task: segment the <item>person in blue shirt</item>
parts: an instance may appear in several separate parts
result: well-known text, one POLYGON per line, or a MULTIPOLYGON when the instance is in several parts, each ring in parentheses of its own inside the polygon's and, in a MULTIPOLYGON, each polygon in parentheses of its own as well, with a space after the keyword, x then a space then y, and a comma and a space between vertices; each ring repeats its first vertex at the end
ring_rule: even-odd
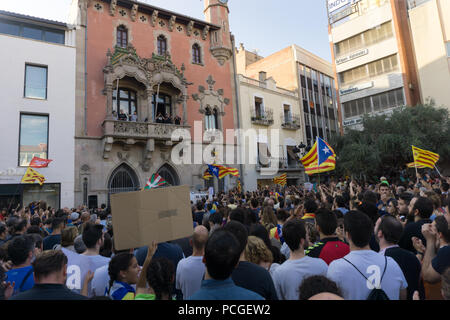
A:
POLYGON ((30 289, 34 286, 33 269, 31 263, 35 256, 34 254, 35 242, 32 235, 27 234, 15 237, 8 245, 8 255, 13 264, 13 268, 6 273, 7 277, 6 281, 14 285, 14 289, 13 296, 30 289))
POLYGON ((264 300, 264 298, 258 294, 249 290, 236 286, 231 277, 233 271, 236 267, 239 261, 240 256, 239 243, 235 236, 231 233, 220 228, 211 235, 206 244, 203 261, 206 265, 205 280, 202 281, 201 288, 187 300, 264 300))

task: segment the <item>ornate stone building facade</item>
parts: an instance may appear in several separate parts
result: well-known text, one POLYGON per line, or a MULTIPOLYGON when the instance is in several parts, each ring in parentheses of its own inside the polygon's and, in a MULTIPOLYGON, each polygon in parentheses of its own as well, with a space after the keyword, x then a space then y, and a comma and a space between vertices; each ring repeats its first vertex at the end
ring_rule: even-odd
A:
MULTIPOLYGON (((205 12, 206 21, 202 21, 131 0, 73 0, 71 15, 73 23, 77 25, 77 61, 75 171, 75 205, 86 204, 93 207, 109 203, 110 194, 142 189, 153 173, 159 173, 172 185, 190 185, 192 190, 204 189, 208 186, 202 177, 207 164, 176 165, 171 156, 173 149, 178 142, 171 139, 172 133, 178 129, 186 129, 190 131, 192 142, 202 143, 202 138, 194 135, 194 122, 201 121, 203 133, 210 129, 217 129, 223 132, 235 128, 235 90, 233 82, 232 36, 228 27, 228 7, 223 1, 205 0, 205 12)), ((234 181, 219 184, 216 178, 215 184, 216 190, 234 186, 234 181)))

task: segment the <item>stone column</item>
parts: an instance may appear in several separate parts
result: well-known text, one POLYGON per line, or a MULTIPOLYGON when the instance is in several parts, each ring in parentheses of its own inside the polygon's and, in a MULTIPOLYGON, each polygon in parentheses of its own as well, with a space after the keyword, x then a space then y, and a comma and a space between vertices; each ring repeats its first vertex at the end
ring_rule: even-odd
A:
POLYGON ((111 84, 106 84, 106 89, 105 87, 107 101, 106 102, 106 120, 113 120, 113 114, 112 116, 113 106, 113 85, 111 84))
POLYGON ((148 115, 148 123, 154 123, 153 110, 152 99, 153 101, 153 90, 152 88, 148 88, 146 89, 147 93, 147 97, 148 115))
POLYGON ((182 99, 183 103, 182 107, 183 111, 182 123, 183 125, 187 125, 187 100, 188 96, 187 95, 183 95, 182 99))

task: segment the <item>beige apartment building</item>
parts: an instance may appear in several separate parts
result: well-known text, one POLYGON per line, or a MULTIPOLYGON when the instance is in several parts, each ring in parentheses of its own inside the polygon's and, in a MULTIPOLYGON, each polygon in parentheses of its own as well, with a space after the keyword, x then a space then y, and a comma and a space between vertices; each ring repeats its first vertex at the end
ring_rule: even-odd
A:
POLYGON ((250 191, 258 186, 271 185, 273 177, 287 173, 288 185, 302 183, 306 178, 303 167, 297 158, 302 154, 294 154, 293 148, 302 144, 311 147, 318 136, 326 140, 338 132, 336 92, 333 85, 332 70, 331 63, 295 45, 288 47, 265 58, 247 50, 242 45, 236 51, 236 62, 238 78, 238 88, 240 119, 240 125, 241 129, 267 130, 267 134, 258 133, 256 138, 258 144, 256 165, 245 164, 244 188, 250 191), (270 129, 279 129, 277 156, 273 155, 274 141, 270 141, 270 129), (266 169, 273 166, 273 161, 280 167, 276 174, 266 174, 266 169))
POLYGON ((312 146, 317 136, 327 140, 339 130, 337 93, 334 85, 333 70, 331 63, 296 45, 292 45, 269 56, 264 58, 246 50, 242 44, 236 55, 237 73, 253 79, 259 79, 262 71, 266 77, 276 80, 277 86, 297 93, 300 107, 298 111, 301 119, 302 136, 298 138, 308 146, 312 146))
POLYGON ((406 105, 413 106, 421 101, 419 84, 414 56, 411 33, 408 22, 407 0, 328 0, 329 33, 336 84, 339 90, 340 114, 344 128, 360 129, 363 114, 391 114, 396 108, 406 105))
POLYGON ((408 9, 409 21, 412 37, 421 96, 424 102, 428 100, 433 100, 437 106, 445 106, 450 109, 450 6, 450 0, 408 0, 408 9))
MULTIPOLYGON (((303 169, 292 149, 300 144, 303 137, 298 96, 296 92, 277 87, 277 84, 273 78, 265 78, 263 71, 259 80, 246 77, 241 74, 238 75, 239 83, 239 100, 241 123, 241 128, 244 136, 250 130, 254 130, 257 146, 253 161, 245 161, 243 168, 244 190, 256 190, 257 186, 272 185, 274 177, 287 172, 288 184, 297 184, 304 181, 303 169), (265 170, 271 166, 278 168, 278 172, 265 174, 265 170), (278 139, 271 137, 271 130, 279 130, 278 139), (275 152, 272 151, 277 148, 275 152)), ((248 140, 246 150, 251 146, 248 140)))

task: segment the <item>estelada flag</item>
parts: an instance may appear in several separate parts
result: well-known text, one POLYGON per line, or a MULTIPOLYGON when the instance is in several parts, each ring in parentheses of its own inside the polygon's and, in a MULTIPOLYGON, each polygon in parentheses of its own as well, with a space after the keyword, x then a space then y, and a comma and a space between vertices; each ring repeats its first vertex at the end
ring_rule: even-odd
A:
POLYGON ((207 169, 204 173, 203 178, 204 180, 208 180, 213 177, 211 173, 210 174, 209 169, 207 169))
POLYGON ((417 165, 422 165, 428 168, 434 169, 435 165, 439 161, 440 157, 438 154, 426 150, 420 149, 414 146, 412 146, 414 161, 417 165))
POLYGON ((36 182, 37 179, 37 181, 41 186, 43 185, 45 181, 45 177, 30 167, 29 166, 26 172, 21 181, 21 183, 30 184, 32 184, 36 182))
POLYGON ((44 159, 36 157, 35 158, 34 156, 29 165, 29 167, 37 168, 41 168, 48 167, 48 164, 54 160, 46 159, 44 159))
POLYGON ((301 161, 305 169, 305 172, 309 175, 335 170, 336 160, 336 155, 332 147, 326 142, 322 138, 317 137, 317 139, 311 150, 301 159, 301 161))

